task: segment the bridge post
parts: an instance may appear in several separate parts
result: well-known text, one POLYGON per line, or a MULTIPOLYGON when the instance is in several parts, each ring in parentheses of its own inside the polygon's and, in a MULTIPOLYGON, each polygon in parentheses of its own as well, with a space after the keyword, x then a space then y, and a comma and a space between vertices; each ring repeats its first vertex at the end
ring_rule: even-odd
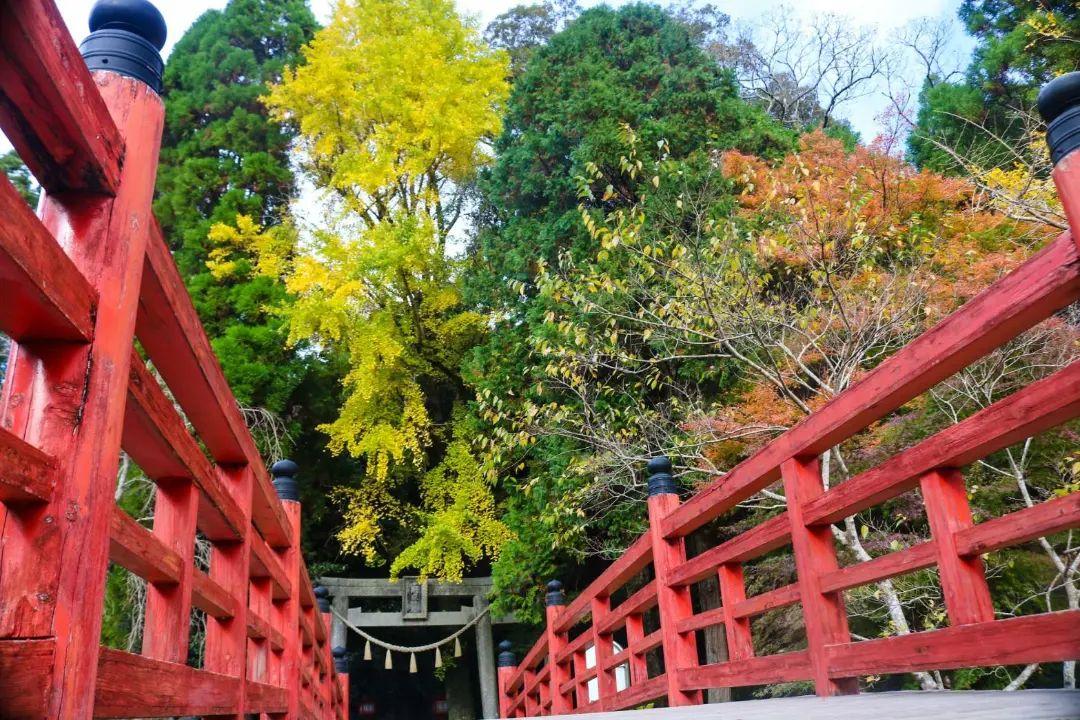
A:
POLYGON ((670 540, 664 537, 661 521, 680 504, 671 463, 667 457, 659 456, 648 462, 648 505, 649 525, 661 628, 663 653, 669 706, 680 706, 702 704, 702 695, 700 690, 683 691, 679 683, 679 671, 698 666, 696 638, 693 632, 681 633, 677 631, 677 622, 694 614, 689 586, 671 587, 669 582, 672 572, 686 561, 685 542, 682 537, 670 540))
MULTIPOLYGON (((728 651, 728 661, 746 660, 754 656, 754 651, 749 617, 735 618, 725 615, 724 628, 728 651)), ((722 608, 732 608, 738 603, 746 599, 744 577, 742 563, 738 562, 722 563, 717 569, 722 608)))
MULTIPOLYGON (((204 668, 209 671, 240 678, 237 714, 227 716, 232 720, 241 720, 245 717, 246 683, 242 681, 247 678, 263 682, 263 674, 248 674, 248 658, 247 615, 249 603, 250 537, 251 529, 250 512, 255 476, 250 466, 217 468, 218 475, 232 494, 243 514, 245 531, 241 540, 229 542, 214 542, 211 550, 209 575, 235 600, 235 615, 225 620, 207 615, 204 668)), ((254 600, 255 588, 251 587, 251 595, 254 600)))
POLYGON ((830 678, 826 650, 826 645, 851 643, 846 610, 841 592, 822 592, 822 575, 839 569, 835 544, 830 525, 808 526, 804 520, 803 508, 810 501, 824 494, 820 458, 792 458, 781 465, 781 473, 784 484, 804 622, 806 630, 809 657, 817 694, 823 696, 858 693, 858 678, 830 678))
MULTIPOLYGON (((94 705, 109 539, 134 332, 164 112, 158 92, 165 27, 161 14, 147 2, 115 3, 108 13, 91 13, 91 39, 118 21, 133 20, 121 30, 108 29, 117 41, 140 48, 148 64, 142 77, 117 66, 87 75, 97 85, 86 92, 100 94, 126 148, 114 196, 74 177, 75 185, 64 188, 47 183, 38 214, 42 224, 56 239, 98 297, 87 343, 40 338, 12 344, 0 407, 0 426, 55 459, 57 484, 49 501, 0 513, 0 647, 33 639, 48 650, 34 662, 42 682, 35 689, 45 706, 34 714, 46 718, 90 718, 94 705)), ((8 34, 55 46, 63 26, 54 8, 42 8, 40 3, 0 2, 0 23, 8 34)), ((55 87, 57 69, 32 64, 19 66, 20 82, 35 90, 55 87)), ((18 307, 13 310, 32 316, 33 307, 18 307)), ((63 59, 73 65, 83 62, 73 54, 63 59)), ((14 302, 13 295, 0 299, 0 304, 14 302)), ((28 119, 47 124, 49 116, 28 119)), ((98 128, 78 128, 93 136, 98 128)))
MULTIPOLYGON (((548 664, 550 668, 550 678, 551 714, 565 714, 573 710, 573 704, 568 695, 563 692, 562 685, 570 680, 569 659, 557 660, 557 656, 567 644, 567 634, 563 632, 556 632, 555 627, 566 605, 566 601, 562 583, 556 579, 547 583, 547 592, 545 600, 546 626, 548 645, 548 664)), ((600 667, 598 662, 598 673, 600 667)))
POLYGON ((335 645, 332 650, 333 662, 339 684, 342 697, 341 708, 341 712, 338 713, 338 717, 347 719, 349 715, 349 658, 345 645, 335 645))
POLYGON ((281 501, 288 523, 290 542, 288 546, 280 551, 282 565, 291 586, 289 597, 276 602, 284 642, 280 670, 280 676, 287 691, 287 712, 282 716, 286 720, 298 720, 300 716, 301 668, 302 642, 300 620, 300 589, 301 585, 300 558, 301 510, 298 487, 295 477, 298 470, 297 464, 287 459, 276 462, 271 468, 274 487, 281 501))
POLYGON ((990 591, 986 579, 982 557, 978 555, 963 557, 957 551, 956 533, 974 525, 963 474, 957 469, 938 469, 925 474, 920 479, 920 490, 938 557, 939 578, 950 623, 952 626, 993 621, 995 617, 990 591))
POLYGON ((1052 175, 1075 242, 1080 246, 1080 153, 1075 152, 1080 148, 1080 71, 1060 75, 1042 88, 1037 99, 1038 109, 1047 126, 1047 142, 1054 167, 1052 175))
POLYGON ((509 718, 511 702, 508 685, 510 677, 514 675, 518 667, 516 657, 512 651, 512 645, 508 640, 502 640, 499 645, 499 653, 497 662, 498 668, 499 718, 509 718))
MULTIPOLYGON (((320 666, 319 689, 327 709, 332 708, 334 703, 332 662, 328 640, 320 643, 317 638, 313 638, 313 652, 318 654, 324 659, 320 666)), ((319 584, 313 590, 318 611, 315 617, 315 622, 322 623, 328 630, 331 626, 331 610, 329 589, 319 584)))

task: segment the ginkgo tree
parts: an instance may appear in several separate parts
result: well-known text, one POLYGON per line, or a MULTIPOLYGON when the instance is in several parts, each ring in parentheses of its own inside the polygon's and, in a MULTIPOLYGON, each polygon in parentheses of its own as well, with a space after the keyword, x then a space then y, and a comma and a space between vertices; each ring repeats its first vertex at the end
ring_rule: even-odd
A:
POLYGON ((303 49, 304 63, 271 89, 267 102, 274 118, 298 128, 298 162, 304 174, 321 193, 317 216, 298 204, 290 210, 290 221, 267 231, 248 218, 214 228, 213 270, 224 276, 239 269, 233 258, 244 251, 257 254, 253 271, 282 279, 291 299, 281 310, 288 320, 290 342, 307 341, 322 352, 346 357, 345 394, 338 418, 324 426, 331 450, 363 459, 366 475, 339 492, 346 522, 338 536, 344 549, 375 565, 393 557, 392 575, 411 567, 423 574, 459 579, 468 564, 496 553, 509 534, 495 516, 495 504, 472 448, 472 439, 461 409, 471 396, 459 373, 462 356, 485 336, 484 318, 463 306, 458 281, 458 262, 447 252, 447 241, 463 211, 469 185, 478 169, 489 161, 489 140, 499 131, 502 106, 507 95, 508 60, 505 53, 485 46, 475 25, 457 15, 451 0, 355 0, 338 4, 331 22, 303 49))

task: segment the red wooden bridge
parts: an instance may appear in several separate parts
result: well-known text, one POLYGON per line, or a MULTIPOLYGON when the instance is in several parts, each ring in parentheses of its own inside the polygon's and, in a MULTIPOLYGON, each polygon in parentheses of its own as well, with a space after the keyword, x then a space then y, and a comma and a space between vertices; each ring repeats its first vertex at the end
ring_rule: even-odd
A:
POLYGON ((292 462, 275 464, 273 486, 228 386, 151 211, 163 117, 160 50, 166 31, 160 15, 147 2, 99 2, 80 56, 52 0, 0 0, 0 125, 45 191, 36 216, 5 177, 0 177, 0 331, 13 339, 0 406, 0 718, 105 718, 182 716, 316 718, 346 718, 347 678, 337 674, 328 641, 329 611, 325 596, 317 599, 299 547, 301 517, 292 462), (136 654, 100 647, 106 567, 111 561, 148 581, 142 653, 136 654), (121 449, 157 484, 153 529, 148 530, 115 505, 114 494, 121 449), (207 614, 203 667, 187 666, 192 607, 207 614), (193 562, 196 531, 212 544, 208 571, 193 562))
MULTIPOLYGON (((164 110, 159 94, 164 24, 145 2, 113 0, 98 7, 81 57, 51 0, 0 0, 0 125, 45 191, 36 216, 6 179, 0 178, 0 330, 13 339, 0 408, 0 718, 244 717, 341 718, 347 716, 348 678, 337 674, 328 641, 326 597, 317 597, 299 549, 300 513, 292 462, 280 462, 267 474, 150 210, 164 110), (148 581, 144 643, 138 655, 99 646, 106 570, 111 561, 148 581), (146 529, 116 506, 113 494, 121 449, 158 485, 153 529, 146 529), (187 665, 191 608, 207 614, 204 659, 200 668, 187 665), (193 559, 196 531, 213 545, 208 570, 193 559)), ((665 460, 650 463, 649 531, 569 605, 557 585, 550 586, 546 632, 518 664, 507 647, 500 657, 500 707, 503 718, 617 710, 660 700, 673 707, 701 704, 703 689, 810 680, 820 696, 853 694, 860 676, 934 669, 1080 659, 1080 610, 996 619, 980 555, 1080 526, 1080 494, 1066 495, 1009 515, 974 524, 959 467, 1080 415, 1080 364, 1071 365, 826 492, 817 457, 983 355, 1080 298, 1080 252, 1069 232, 873 371, 861 382, 681 505, 665 460), (939 570, 950 626, 908 635, 852 642, 842 591, 933 565, 939 570), (919 487, 933 534, 929 541, 855 565, 840 567, 828 524, 919 487), (785 484, 787 512, 688 560, 684 537, 779 479, 785 484), (807 649, 768 657, 755 654, 750 618, 796 602, 804 609, 807 649), (793 548, 798 582, 747 598, 742 564, 785 545, 793 548), (700 665, 696 633, 722 624, 730 658, 700 665), (707 577, 718 577, 723 606, 695 614, 689 587, 707 577), (650 565, 654 579, 614 606, 611 596, 650 565), (660 627, 646 634, 645 616, 656 608, 660 627), (644 658, 651 650, 663 657, 659 675, 644 658), (620 690, 614 674, 626 666, 629 683, 620 690)), ((1080 75, 1058 81, 1047 102, 1058 187, 1072 227, 1080 226, 1080 75)), ((773 704, 769 717, 801 712, 773 704)))
MULTIPOLYGON (((1080 611, 1072 610, 996 619, 981 555, 1080 526, 1080 493, 1065 495, 1007 515, 974 524, 961 467, 1080 415, 1080 362, 1072 364, 826 491, 818 457, 976 360, 1080 299, 1080 256, 1077 239, 1066 231, 1046 248, 873 370, 863 380, 681 504, 666 458, 649 463, 649 530, 568 605, 557 581, 549 585, 546 630, 519 663, 504 642, 499 671, 501 717, 524 717, 628 709, 659 700, 671 707, 702 704, 704 689, 812 681, 818 697, 857 694, 859 677, 916 671, 1073 660, 1080 658, 1080 611), (948 628, 853 642, 842 592, 932 566, 938 570, 948 616, 948 628), (916 488, 921 492, 933 539, 868 561, 840 567, 830 525, 916 488), (786 494, 786 512, 688 559, 683 538, 779 480, 786 494), (764 656, 756 654, 749 621, 767 611, 801 603, 807 649, 764 656), (785 546, 792 548, 798 581, 748 598, 745 588, 743 564, 785 546), (700 665, 698 632, 722 624, 729 659, 700 665), (690 587, 705 578, 718 579, 722 607, 694 612, 690 587), (613 606, 611 597, 651 565, 651 580, 613 606), (658 650, 662 661, 660 674, 651 673, 645 654, 658 650), (645 615, 655 609, 659 627, 646 634, 645 615), (617 668, 628 682, 616 683, 617 668)), ((1053 175, 1071 227, 1080 229, 1080 71, 1054 80, 1040 95, 1040 109, 1049 124, 1048 139, 1056 165, 1053 175)), ((885 703, 833 703, 821 716, 808 704, 773 705, 769 711, 712 707, 711 713, 672 713, 670 717, 787 717, 868 717, 885 703)), ((991 706, 982 698, 953 694, 930 705, 905 698, 910 717, 951 717, 950 708, 987 718, 991 706)), ((1002 709, 994 717, 1080 717, 1080 700, 1073 692, 1044 715, 996 697, 1002 709)))

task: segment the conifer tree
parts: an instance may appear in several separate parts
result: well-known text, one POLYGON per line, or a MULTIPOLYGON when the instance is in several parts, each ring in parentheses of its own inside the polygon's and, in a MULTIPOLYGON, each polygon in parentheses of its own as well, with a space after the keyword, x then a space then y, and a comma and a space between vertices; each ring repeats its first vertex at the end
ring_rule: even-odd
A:
POLYGON ((265 278, 236 273, 223 281, 213 277, 207 267, 209 230, 215 222, 235 222, 237 215, 245 215, 264 225, 274 225, 295 193, 295 178, 288 164, 292 129, 272 119, 262 102, 268 84, 280 79, 286 67, 297 62, 300 47, 311 38, 317 26, 306 0, 233 0, 222 10, 211 10, 201 16, 177 43, 169 57, 165 72, 166 124, 162 146, 155 211, 227 377, 241 404, 263 407, 275 413, 283 412, 306 371, 294 352, 285 348, 279 320, 265 310, 282 299, 283 289, 265 278))

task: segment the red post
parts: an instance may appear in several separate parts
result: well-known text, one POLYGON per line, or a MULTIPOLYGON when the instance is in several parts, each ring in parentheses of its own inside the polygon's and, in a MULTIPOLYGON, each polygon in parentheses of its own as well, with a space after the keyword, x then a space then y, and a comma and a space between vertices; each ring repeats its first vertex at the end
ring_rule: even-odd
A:
POLYGON ((550 680, 551 714, 564 714, 573 710, 573 704, 569 695, 563 692, 562 685, 570 680, 569 659, 559 661, 555 658, 567 645, 567 636, 565 632, 561 633, 555 631, 555 627, 566 605, 562 583, 557 580, 552 580, 547 585, 545 609, 546 613, 546 627, 548 651, 548 664, 551 669, 549 679, 550 680))
POLYGON ((346 648, 342 646, 337 646, 332 649, 333 661, 333 665, 335 669, 335 676, 339 685, 341 696, 341 701, 337 716, 340 718, 347 718, 349 710, 349 662, 346 648))
POLYGON ((175 663, 185 663, 187 659, 190 622, 192 579, 194 568, 194 552, 195 530, 199 501, 197 488, 189 478, 158 482, 154 510, 154 533, 168 546, 177 552, 182 561, 180 583, 160 586, 151 583, 147 589, 146 613, 142 652, 144 656, 175 663))
POLYGON ((44 196, 40 206, 41 220, 99 296, 90 344, 39 342, 11 346, 0 421, 4 427, 57 460, 59 480, 51 501, 8 513, 0 534, 0 643, 50 637, 54 643, 44 718, 89 718, 93 709, 111 517, 138 299, 163 119, 163 105, 156 92, 143 81, 111 72, 96 72, 92 77, 127 148, 115 197, 79 192, 44 196))
POLYGON ((718 569, 718 579, 722 606, 725 610, 724 626, 727 643, 729 661, 744 660, 754 656, 754 651, 750 623, 750 618, 734 618, 728 613, 736 604, 746 599, 742 564, 735 562, 721 564, 718 569))
POLYGON ((302 642, 300 620, 301 559, 300 555, 301 511, 297 484, 294 477, 299 467, 291 461, 283 460, 274 464, 271 470, 274 479, 273 484, 281 500, 288 524, 290 539, 289 546, 279 551, 283 568, 291 586, 289 597, 276 603, 284 642, 280 665, 280 684, 287 689, 287 711, 283 716, 288 720, 299 720, 301 713, 300 708, 301 692, 302 642))
POLYGON ((503 640, 499 645, 500 652, 497 657, 499 702, 499 708, 500 718, 509 718, 512 702, 509 692, 509 680, 517 672, 517 661, 509 641, 503 640))
POLYGON ((626 617, 626 624, 627 642, 630 649, 629 665, 631 686, 642 683, 648 679, 647 664, 644 653, 639 653, 634 650, 644 639, 643 615, 639 613, 634 613, 626 617))
POLYGON ((594 661, 597 683, 597 696, 601 709, 607 709, 617 689, 612 672, 606 669, 607 662, 613 655, 612 638, 610 634, 600 632, 599 627, 610 612, 610 598, 604 595, 591 598, 591 630, 593 637, 594 661))
POLYGON ((819 457, 810 459, 793 458, 782 464, 781 469, 785 490, 794 552, 808 645, 808 650, 817 694, 824 696, 858 693, 857 678, 833 679, 829 677, 826 645, 850 642, 847 614, 841 592, 822 593, 821 579, 824 574, 838 569, 834 540, 829 526, 807 526, 803 519, 803 505, 824 493, 819 457))
POLYGON ((581 649, 573 653, 573 659, 574 675, 576 680, 575 685, 575 693, 576 707, 581 708, 589 703, 587 683, 579 680, 587 672, 585 653, 581 649))
POLYGON ((956 533, 973 526, 973 521, 962 473, 955 469, 940 469, 924 474, 920 479, 920 486, 931 531, 937 548, 939 575, 950 623, 956 625, 993 621, 994 610, 981 556, 977 555, 964 557, 957 554, 956 533))
POLYGON ((535 670, 527 667, 523 674, 523 683, 524 707, 526 717, 532 717, 542 715, 542 710, 540 700, 539 684, 536 682, 537 674, 535 670))
POLYGON ((319 695, 323 698, 325 708, 330 709, 334 703, 332 662, 330 656, 328 639, 332 615, 330 611, 330 597, 329 590, 320 584, 313 589, 316 600, 317 610, 315 617, 315 623, 320 624, 324 631, 322 635, 324 640, 318 640, 319 634, 316 627, 314 652, 319 655, 320 665, 319 695))
MULTIPOLYGON (((269 638, 248 638, 247 655, 248 678, 260 682, 280 686, 285 684, 280 672, 281 653, 272 650, 269 638)), ((250 579, 248 611, 266 620, 272 627, 281 631, 283 627, 282 615, 284 609, 272 603, 271 579, 267 577, 250 579)), ((248 630, 244 627, 245 637, 248 630)))
POLYGON ((1047 125, 1047 142, 1054 167, 1052 175, 1075 242, 1080 243, 1080 153, 1075 152, 1080 146, 1080 76, 1080 72, 1071 72, 1055 78, 1040 91, 1037 102, 1039 111, 1047 125))
POLYGON ((654 569, 661 628, 668 701, 670 706, 679 706, 701 704, 702 696, 700 690, 684 691, 679 686, 679 671, 698 666, 696 639, 693 632, 678 633, 677 623, 693 614, 692 603, 689 586, 673 587, 668 583, 672 572, 686 561, 684 538, 666 540, 661 529, 661 521, 680 504, 669 460, 661 455, 648 463, 648 494, 649 532, 652 544, 654 569))
MULTIPOLYGON (((207 618, 204 668, 209 671, 241 678, 237 714, 229 716, 232 720, 241 720, 245 717, 246 687, 245 681, 248 677, 248 659, 247 614, 249 603, 249 568, 251 523, 250 510, 255 478, 252 470, 248 465, 234 468, 217 467, 217 474, 244 514, 244 531, 242 541, 215 542, 211 550, 209 576, 229 592, 235 603, 235 615, 228 619, 207 618)), ((252 679, 265 682, 264 675, 251 674, 252 679)), ((259 669, 265 672, 265 664, 259 669)))

